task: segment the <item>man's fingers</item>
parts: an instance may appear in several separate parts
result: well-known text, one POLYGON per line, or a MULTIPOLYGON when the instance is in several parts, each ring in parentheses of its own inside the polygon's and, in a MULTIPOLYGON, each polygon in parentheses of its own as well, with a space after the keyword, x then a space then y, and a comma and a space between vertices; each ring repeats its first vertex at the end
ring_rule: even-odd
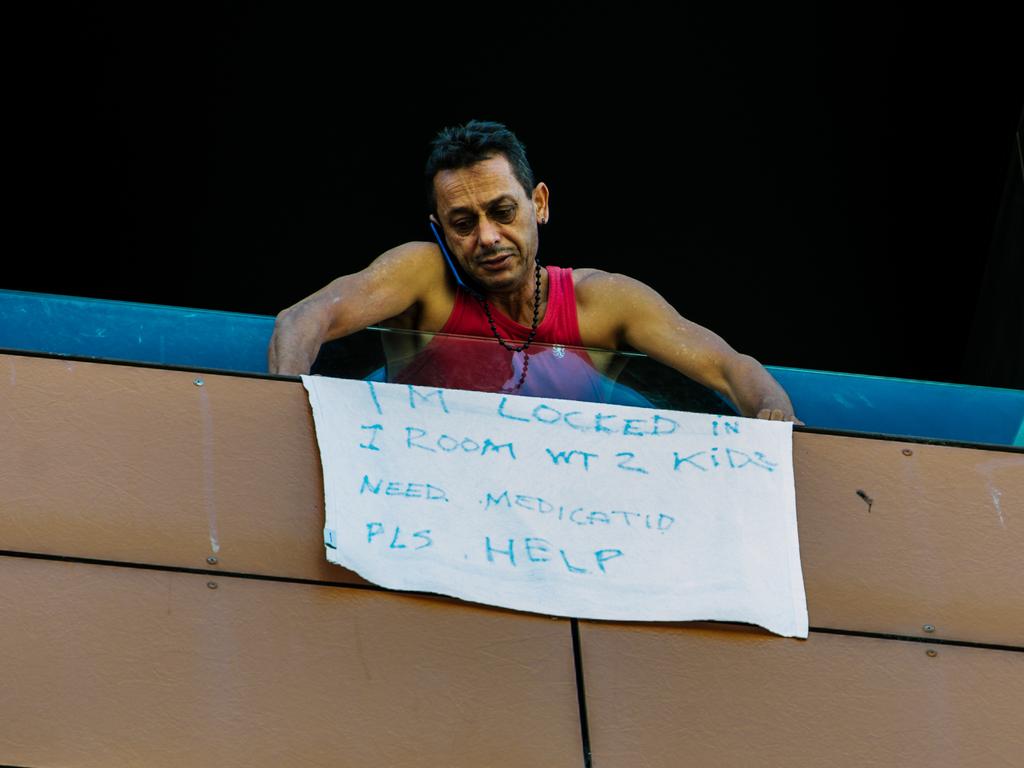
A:
POLYGON ((786 414, 782 409, 774 409, 764 408, 757 413, 756 418, 768 420, 789 421, 799 425, 804 425, 804 423, 794 415, 788 418, 786 414))

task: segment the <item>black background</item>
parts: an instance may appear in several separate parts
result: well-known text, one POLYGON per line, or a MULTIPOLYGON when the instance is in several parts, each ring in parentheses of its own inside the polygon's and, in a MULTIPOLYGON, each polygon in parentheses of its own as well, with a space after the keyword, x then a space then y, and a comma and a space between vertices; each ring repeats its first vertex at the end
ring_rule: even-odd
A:
MULTIPOLYGON (((939 380, 999 384, 965 362, 989 334, 983 326, 970 338, 1008 172, 1024 94, 1011 19, 971 9, 970 16, 886 10, 646 10, 641 6, 440 6, 411 15, 388 4, 358 17, 337 6, 221 3, 159 8, 89 3, 49 6, 24 22, 9 109, 16 198, 3 288, 272 314, 401 241, 428 238, 422 175, 426 144, 437 128, 476 117, 506 122, 526 144, 537 176, 551 187, 552 220, 542 235, 542 261, 623 271, 652 284, 686 316, 717 331, 735 346, 769 364, 939 380)), ((996 349, 981 355, 1023 356, 1020 349, 996 349)), ((985 323, 1006 322, 988 306, 985 323)))

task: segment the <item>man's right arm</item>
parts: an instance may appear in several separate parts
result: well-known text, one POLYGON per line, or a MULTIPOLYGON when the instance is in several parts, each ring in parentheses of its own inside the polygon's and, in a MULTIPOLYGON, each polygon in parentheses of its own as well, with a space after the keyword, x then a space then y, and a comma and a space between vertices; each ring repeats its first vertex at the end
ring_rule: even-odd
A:
POLYGON ((415 242, 401 245, 382 254, 362 271, 337 278, 325 287, 278 314, 268 351, 268 371, 274 374, 295 375, 308 373, 323 343, 355 332, 400 314, 438 289, 438 281, 444 281, 443 263, 438 254, 437 246, 431 243, 415 242))

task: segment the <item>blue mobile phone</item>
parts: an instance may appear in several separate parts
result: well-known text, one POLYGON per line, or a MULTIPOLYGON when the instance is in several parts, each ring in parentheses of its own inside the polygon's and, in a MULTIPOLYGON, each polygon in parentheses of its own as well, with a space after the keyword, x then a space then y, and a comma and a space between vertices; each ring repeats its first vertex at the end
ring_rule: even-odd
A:
POLYGON ((464 280, 461 275, 460 271, 456 266, 445 245, 443 237, 434 222, 430 219, 429 225, 444 257, 453 273, 457 284, 469 292, 476 293, 464 280))

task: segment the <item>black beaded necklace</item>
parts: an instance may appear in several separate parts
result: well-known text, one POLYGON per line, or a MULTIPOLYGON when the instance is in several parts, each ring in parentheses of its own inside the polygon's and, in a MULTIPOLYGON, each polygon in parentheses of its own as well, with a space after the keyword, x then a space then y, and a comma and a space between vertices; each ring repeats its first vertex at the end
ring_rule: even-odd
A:
POLYGON ((526 378, 529 362, 529 354, 527 350, 537 333, 541 292, 541 266, 535 257, 535 292, 533 306, 533 315, 530 332, 525 342, 517 346, 511 345, 501 338, 496 327, 494 320, 489 308, 489 303, 483 295, 474 293, 477 299, 481 303, 490 326, 491 332, 503 348, 513 353, 523 352, 523 369, 518 381, 511 392, 517 392, 522 386, 526 378))

